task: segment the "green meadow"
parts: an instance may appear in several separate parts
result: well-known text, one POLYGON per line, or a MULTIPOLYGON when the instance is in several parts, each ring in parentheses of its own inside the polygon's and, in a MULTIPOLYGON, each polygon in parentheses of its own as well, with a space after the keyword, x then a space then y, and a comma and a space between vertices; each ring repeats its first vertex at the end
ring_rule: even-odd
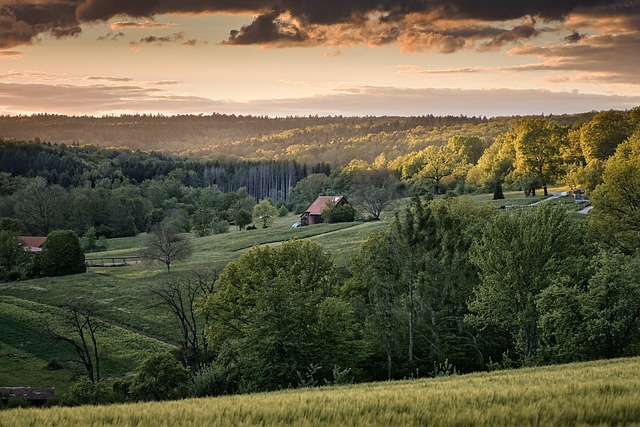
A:
MULTIPOLYGON (((96 313, 106 326, 101 338, 105 359, 104 376, 117 377, 131 371, 140 361, 142 356, 163 348, 168 348, 180 338, 171 313, 153 298, 150 288, 168 278, 164 265, 139 263, 122 267, 93 267, 83 274, 6 283, 0 283, 0 386, 54 386, 63 391, 81 371, 70 363, 62 363, 63 370, 47 371, 46 364, 53 360, 65 361, 73 358, 72 348, 53 339, 45 330, 44 325, 59 321, 64 313, 60 307, 79 299, 89 299, 97 302, 96 313)), ((299 218, 294 215, 278 218, 270 228, 239 231, 232 227, 228 233, 198 238, 191 236, 194 246, 194 254, 189 260, 172 264, 172 275, 199 269, 208 268, 222 269, 227 263, 255 245, 276 245, 291 239, 310 239, 322 244, 326 251, 332 255, 337 265, 346 265, 352 255, 371 233, 382 230, 391 222, 394 212, 385 212, 381 221, 320 225, 298 228, 290 227, 299 218)), ((111 239, 105 252, 86 254, 87 258, 137 255, 145 243, 145 234, 134 237, 111 239)), ((496 207, 533 201, 524 198, 520 192, 509 193, 496 207)), ((496 204, 489 195, 474 195, 471 200, 477 204, 496 204)), ((398 210, 407 204, 407 199, 397 204, 398 210)))

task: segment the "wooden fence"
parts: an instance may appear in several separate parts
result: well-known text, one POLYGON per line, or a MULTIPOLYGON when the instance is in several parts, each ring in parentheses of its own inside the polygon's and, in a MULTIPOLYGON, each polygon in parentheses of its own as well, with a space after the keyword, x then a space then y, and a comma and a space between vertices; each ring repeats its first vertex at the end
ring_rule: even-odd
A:
POLYGON ((85 263, 87 267, 118 267, 137 264, 142 262, 142 258, 139 256, 103 256, 101 257, 86 258, 85 263))

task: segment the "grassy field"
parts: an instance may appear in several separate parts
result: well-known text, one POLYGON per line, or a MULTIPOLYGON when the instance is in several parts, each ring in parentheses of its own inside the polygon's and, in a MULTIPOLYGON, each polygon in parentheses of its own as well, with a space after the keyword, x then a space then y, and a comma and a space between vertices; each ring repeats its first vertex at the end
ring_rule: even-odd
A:
POLYGON ((133 404, 98 407, 36 409, 17 409, 0 412, 0 427, 39 426, 61 427, 82 425, 99 426, 255 426, 378 426, 517 426, 640 425, 640 359, 634 358, 537 368, 395 382, 384 382, 349 386, 302 389, 270 393, 155 403, 133 404))
MULTIPOLYGON (((48 344, 50 340, 35 320, 24 324, 21 319, 32 310, 46 312, 78 299, 90 299, 98 301, 97 314, 112 327, 140 333, 140 342, 153 346, 147 337, 155 337, 163 341, 176 342, 178 332, 171 314, 163 307, 158 307, 150 292, 150 288, 166 279, 167 274, 163 265, 138 264, 124 267, 100 268, 90 268, 88 272, 80 275, 40 279, 0 284, 0 325, 0 346, 19 349, 25 360, 34 360, 35 365, 42 365, 41 360, 47 361, 65 354, 68 349, 48 344), (30 303, 37 304, 38 309, 28 308, 30 303)), ((291 239, 310 239, 319 243, 331 254, 338 265, 346 265, 352 255, 371 233, 382 230, 390 223, 393 213, 384 213, 382 221, 362 223, 327 224, 298 228, 290 227, 299 217, 292 215, 276 219, 272 228, 240 231, 232 229, 228 233, 193 239, 195 254, 187 261, 172 266, 173 273, 181 273, 204 267, 221 269, 229 262, 254 245, 275 244, 291 239)), ((136 255, 144 245, 146 235, 108 240, 108 251, 97 254, 87 254, 87 257, 129 255, 136 255)), ((0 385, 17 386, 28 383, 42 386, 57 385, 54 380, 36 373, 32 375, 0 376, 0 385)), ((509 205, 526 204, 539 199, 524 198, 521 192, 505 193, 506 199, 499 201, 491 201, 491 195, 473 195, 472 199, 475 204, 509 205)), ((140 361, 135 354, 120 356, 115 366, 115 372, 122 372, 121 366, 133 367, 140 361)), ((0 372, 6 372, 15 361, 0 357, 0 372)), ((406 199, 398 206, 406 206, 406 199)))

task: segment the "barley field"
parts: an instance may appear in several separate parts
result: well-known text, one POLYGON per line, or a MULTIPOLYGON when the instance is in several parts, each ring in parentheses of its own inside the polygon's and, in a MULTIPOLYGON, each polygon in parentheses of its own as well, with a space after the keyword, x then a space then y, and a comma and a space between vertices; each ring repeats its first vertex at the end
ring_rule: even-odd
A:
POLYGON ((0 412, 0 427, 36 426, 40 427, 93 426, 280 426, 284 425, 303 426, 521 426, 640 425, 640 358, 633 358, 546 367, 473 374, 469 375, 345 386, 292 390, 270 393, 177 401, 92 407, 33 409, 16 409, 0 412))

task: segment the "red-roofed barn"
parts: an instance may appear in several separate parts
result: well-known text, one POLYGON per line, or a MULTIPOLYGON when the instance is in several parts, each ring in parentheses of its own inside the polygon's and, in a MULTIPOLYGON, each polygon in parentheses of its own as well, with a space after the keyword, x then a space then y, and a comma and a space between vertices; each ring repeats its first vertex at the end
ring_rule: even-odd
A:
POLYGON ((23 241, 24 247, 26 251, 35 252, 41 252, 43 245, 46 240, 46 237, 38 236, 20 236, 19 238, 23 241))
POLYGON ((322 213, 325 208, 330 207, 341 206, 349 203, 344 196, 319 196, 305 212, 301 216, 300 221, 301 225, 311 225, 323 223, 322 213))

